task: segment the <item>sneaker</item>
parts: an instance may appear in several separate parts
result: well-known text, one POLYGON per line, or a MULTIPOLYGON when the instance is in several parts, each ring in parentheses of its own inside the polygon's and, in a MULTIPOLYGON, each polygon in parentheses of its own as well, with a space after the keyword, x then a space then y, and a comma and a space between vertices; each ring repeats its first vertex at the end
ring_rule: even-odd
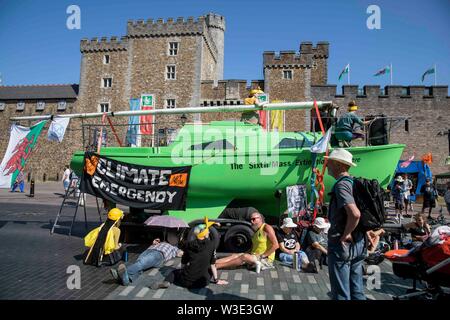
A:
POLYGON ((274 268, 273 263, 266 259, 262 259, 264 260, 261 260, 261 266, 262 264, 261 270, 273 269, 274 268))
POLYGON ((256 261, 255 266, 256 264, 256 272, 258 275, 261 271, 262 267, 262 263, 260 261, 256 261))
POLYGON ((117 272, 118 278, 122 285, 128 285, 129 283, 129 279, 127 271, 125 264, 121 263, 121 265, 120 263, 117 269, 117 272))
POLYGON ((112 269, 111 267, 110 272, 112 276, 115 280, 119 280, 119 276, 117 270, 113 268, 112 269))

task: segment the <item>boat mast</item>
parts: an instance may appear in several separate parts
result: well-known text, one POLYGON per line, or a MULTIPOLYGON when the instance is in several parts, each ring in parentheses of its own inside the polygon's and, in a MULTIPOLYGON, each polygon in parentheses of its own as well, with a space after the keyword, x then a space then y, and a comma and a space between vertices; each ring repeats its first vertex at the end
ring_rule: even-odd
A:
MULTIPOLYGON (((227 106, 205 107, 192 107, 173 109, 162 109, 144 110, 126 111, 108 112, 104 113, 100 112, 92 113, 80 113, 72 114, 50 115, 30 116, 12 117, 11 116, 10 121, 29 120, 46 120, 54 118, 99 118, 105 115, 114 117, 121 116, 126 116, 149 115, 153 114, 160 115, 185 114, 202 113, 227 112, 241 112, 267 110, 307 110, 313 108, 315 102, 311 101, 306 102, 269 103, 261 105, 245 105, 227 106)), ((319 108, 333 105, 331 101, 316 101, 319 108)))

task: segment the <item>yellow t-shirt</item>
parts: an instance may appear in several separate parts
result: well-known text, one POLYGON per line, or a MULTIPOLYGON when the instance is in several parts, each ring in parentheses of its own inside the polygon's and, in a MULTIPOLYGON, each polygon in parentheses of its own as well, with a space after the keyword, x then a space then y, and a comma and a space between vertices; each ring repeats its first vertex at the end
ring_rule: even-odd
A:
MULTIPOLYGON (((251 253, 254 254, 260 255, 267 251, 268 248, 272 247, 272 244, 266 233, 264 232, 265 222, 254 234, 252 238, 252 248, 251 253)), ((275 252, 274 252, 267 258, 271 261, 274 261, 275 257, 275 252)))

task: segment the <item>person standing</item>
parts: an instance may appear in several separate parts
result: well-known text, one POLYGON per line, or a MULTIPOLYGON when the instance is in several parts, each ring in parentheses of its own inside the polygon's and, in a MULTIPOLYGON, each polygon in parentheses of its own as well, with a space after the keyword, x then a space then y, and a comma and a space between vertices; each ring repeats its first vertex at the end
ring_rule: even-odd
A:
POLYGON ((348 112, 341 116, 338 120, 336 124, 335 133, 335 137, 338 141, 342 141, 346 144, 350 144, 353 139, 364 138, 364 134, 355 132, 355 126, 357 125, 362 126, 366 125, 370 123, 370 121, 363 121, 360 117, 356 115, 356 111, 358 110, 358 106, 356 105, 355 101, 350 101, 348 105, 348 112))
POLYGON ((408 210, 410 205, 411 191, 413 187, 413 183, 412 182, 409 178, 407 174, 405 173, 403 176, 403 183, 404 199, 404 203, 405 215, 408 215, 408 210))
POLYGON ((394 201, 395 208, 395 212, 397 215, 400 222, 403 217, 402 214, 404 203, 404 197, 405 199, 404 192, 404 181, 402 177, 401 176, 397 176, 394 182, 392 193, 392 194, 394 201))
POLYGON ((352 161, 352 154, 346 150, 337 147, 327 158, 328 160, 328 174, 337 180, 332 189, 328 216, 330 223, 330 228, 328 232, 328 262, 331 290, 332 299, 337 300, 365 300, 363 281, 363 263, 367 253, 365 233, 356 229, 357 228, 361 214, 356 204, 353 195, 353 180, 348 172, 349 168, 357 166, 352 161))
POLYGON ((63 184, 65 192, 66 191, 67 191, 70 185, 70 177, 71 171, 69 166, 65 166, 65 168, 62 179, 63 184))
POLYGON ((11 192, 15 192, 16 188, 19 187, 21 193, 25 192, 24 191, 25 181, 24 175, 22 171, 20 171, 17 176, 15 181, 12 187, 11 192))
POLYGON ((428 216, 428 220, 429 219, 433 218, 431 216, 432 208, 436 208, 436 204, 437 192, 435 188, 431 183, 431 179, 427 177, 426 182, 423 186, 422 186, 420 191, 423 195, 423 205, 421 213, 424 214, 426 208, 429 208, 428 216))

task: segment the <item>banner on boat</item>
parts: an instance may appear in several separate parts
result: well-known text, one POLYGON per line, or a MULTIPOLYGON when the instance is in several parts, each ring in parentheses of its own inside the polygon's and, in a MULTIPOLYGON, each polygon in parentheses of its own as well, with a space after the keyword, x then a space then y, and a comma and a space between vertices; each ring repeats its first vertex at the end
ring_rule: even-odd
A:
POLYGON ((190 175, 191 166, 177 167, 163 167, 143 166, 117 161, 88 151, 85 155, 84 177, 83 182, 82 191, 108 200, 114 203, 120 204, 131 207, 152 209, 157 210, 185 210, 187 193, 190 175))

